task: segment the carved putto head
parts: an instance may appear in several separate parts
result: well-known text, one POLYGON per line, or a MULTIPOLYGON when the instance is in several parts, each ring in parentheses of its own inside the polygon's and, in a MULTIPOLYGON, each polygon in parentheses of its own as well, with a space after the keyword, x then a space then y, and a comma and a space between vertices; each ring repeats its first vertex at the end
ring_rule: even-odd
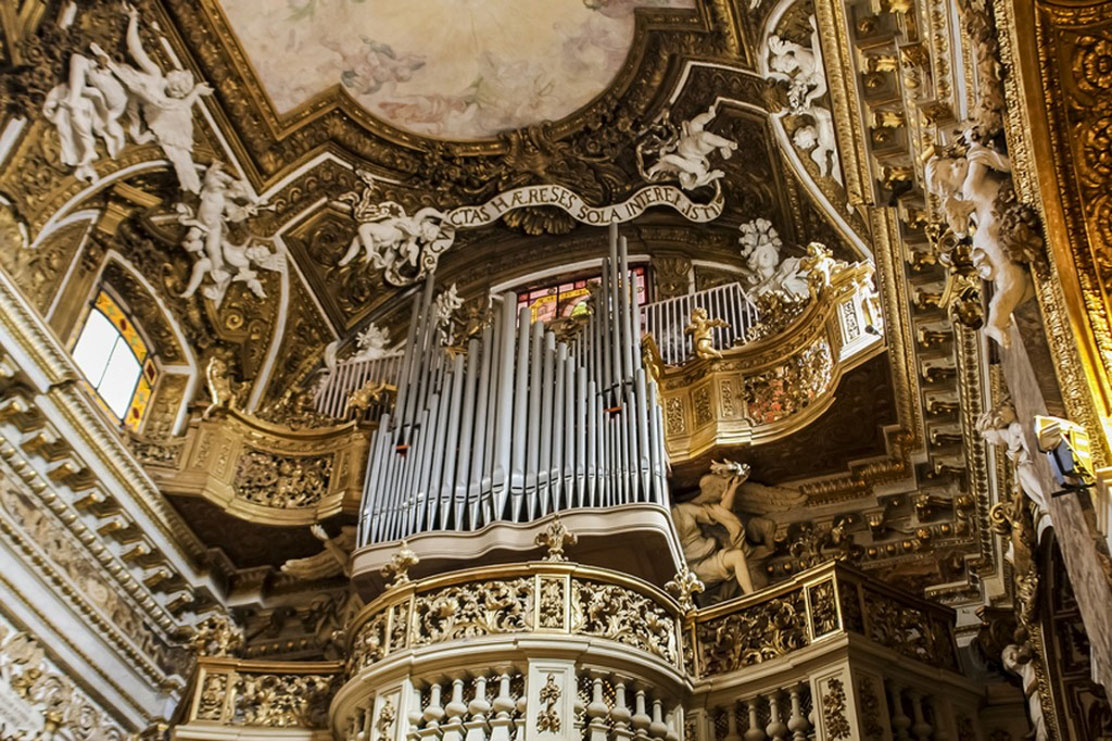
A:
POLYGON ((192 90, 194 86, 194 79, 192 73, 187 70, 174 70, 166 73, 166 84, 165 91, 170 97, 180 99, 185 98, 192 90))

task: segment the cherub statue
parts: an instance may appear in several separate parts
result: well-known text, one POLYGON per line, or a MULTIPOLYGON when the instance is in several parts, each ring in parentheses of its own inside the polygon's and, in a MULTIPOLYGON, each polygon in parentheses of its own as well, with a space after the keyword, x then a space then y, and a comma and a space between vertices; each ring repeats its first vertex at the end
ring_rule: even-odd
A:
POLYGON ((799 273, 806 278, 809 285, 816 293, 824 287, 829 285, 835 272, 847 266, 845 262, 833 258, 831 250, 821 243, 817 242, 810 242, 806 249, 807 255, 799 261, 799 273))
POLYGON ((717 105, 712 105, 704 112, 681 124, 679 132, 659 145, 657 162, 641 172, 648 181, 657 181, 667 177, 677 177, 683 189, 689 190, 712 184, 726 174, 721 169, 711 169, 709 155, 717 151, 723 159, 729 159, 738 147, 737 143, 707 130, 707 126, 717 116, 717 105))
POLYGON ((827 86, 820 59, 813 49, 818 49, 817 26, 815 18, 811 15, 810 20, 812 31, 812 49, 773 34, 768 40, 769 57, 768 62, 769 67, 768 78, 787 82, 789 86, 789 103, 794 110, 809 110, 817 100, 826 94, 827 86))
POLYGON ((738 227, 741 234, 738 241, 741 246, 741 253, 750 272, 746 279, 757 296, 772 292, 779 292, 792 299, 805 299, 808 295, 807 283, 798 271, 800 259, 796 257, 780 258, 782 242, 771 222, 763 218, 757 218, 738 227))
POLYGON ((44 117, 53 124, 58 132, 60 141, 60 157, 63 164, 75 167, 75 175, 79 180, 93 181, 97 177, 91 163, 97 159, 96 145, 98 137, 103 140, 109 156, 114 158, 126 145, 126 136, 120 120, 128 107, 128 95, 124 88, 107 67, 97 65, 85 55, 74 53, 70 59, 68 80, 54 87, 47 96, 43 108, 44 117))
POLYGON ((385 394, 396 391, 396 387, 384 381, 377 381, 369 378, 361 387, 350 394, 345 405, 345 414, 350 411, 361 412, 365 411, 375 404, 381 402, 385 394))
POLYGON ((386 330, 371 322, 363 331, 358 334, 356 340, 357 352, 351 356, 350 361, 368 361, 400 354, 399 349, 388 350, 389 336, 386 330))
POLYGON ((1015 410, 1010 401, 1004 401, 993 408, 982 413, 976 423, 976 429, 985 441, 1002 449, 1014 467, 1016 479, 1024 493, 1037 505, 1040 511, 1046 512, 1047 508, 1041 480, 1032 460, 1022 426, 1018 421, 1015 410))
POLYGON ((228 375, 228 367, 226 361, 218 356, 211 356, 206 369, 206 376, 207 386, 210 397, 210 403, 203 413, 201 418, 207 420, 217 409, 234 410, 236 406, 236 395, 233 382, 228 375))
POLYGON ((840 178, 840 168, 835 131, 832 114, 826 107, 813 105, 806 111, 816 123, 798 127, 793 133, 792 142, 801 149, 810 152, 810 158, 817 164, 820 176, 840 178))
POLYGON ((126 5, 129 20, 126 39, 128 52, 139 68, 115 62, 95 43, 89 48, 123 84, 129 93, 128 108, 132 123, 130 132, 133 139, 140 144, 155 140, 173 165, 182 189, 195 194, 202 186, 192 158, 193 142, 192 108, 199 99, 212 93, 212 88, 204 82, 194 84, 192 72, 180 68, 165 73, 150 57, 143 46, 138 29, 138 11, 134 6, 126 5), (141 130, 137 111, 141 113, 148 130, 141 130))
POLYGON ((841 174, 833 116, 829 109, 819 104, 819 100, 826 95, 828 89, 824 73, 816 19, 813 15, 809 19, 811 30, 810 49, 774 34, 768 38, 768 79, 785 82, 787 86, 788 113, 811 120, 796 127, 792 139, 796 147, 807 152, 818 167, 820 176, 831 177, 841 182, 841 174))
POLYGON ((246 181, 236 179, 224 170, 221 163, 215 162, 206 169, 196 214, 187 204, 178 203, 178 221, 189 228, 183 243, 184 249, 197 256, 188 285, 182 295, 185 299, 195 294, 207 275, 213 283, 202 292, 219 306, 231 282, 243 282, 258 298, 265 298, 266 294, 254 268, 278 271, 285 269, 285 254, 278 250, 272 251, 265 245, 251 243, 250 238, 241 244, 233 244, 228 237, 229 224, 242 222, 265 207, 265 202, 253 195, 246 181))
POLYGON ((692 309, 691 322, 685 329, 685 334, 692 335, 692 340, 695 356, 700 359, 722 358, 721 352, 714 347, 713 328, 728 328, 729 324, 720 319, 710 319, 707 310, 702 307, 696 307, 692 309))
POLYGON ((1006 185, 1010 188, 1010 163, 1007 156, 975 141, 970 141, 965 155, 934 156, 926 163, 925 178, 930 191, 941 198, 944 214, 950 227, 959 238, 972 237, 971 259, 979 276, 994 285, 994 292, 989 304, 989 313, 985 325, 985 333, 1005 349, 1011 345, 1008 333, 1014 309, 1031 295, 1032 289, 1028 276, 1017 260, 1029 260, 1033 256, 1010 254, 1001 231, 1001 216, 998 200, 1006 185))
POLYGON ((320 524, 315 524, 310 527, 310 532, 324 544, 324 550, 312 556, 287 560, 281 567, 282 572, 303 580, 312 581, 340 575, 350 576, 349 557, 356 544, 356 528, 352 526, 344 526, 336 537, 331 538, 320 524))

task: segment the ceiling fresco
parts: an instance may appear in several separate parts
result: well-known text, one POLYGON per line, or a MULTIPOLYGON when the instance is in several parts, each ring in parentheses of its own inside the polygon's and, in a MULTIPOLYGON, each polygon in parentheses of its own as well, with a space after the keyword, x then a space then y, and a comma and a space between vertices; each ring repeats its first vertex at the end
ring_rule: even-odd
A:
POLYGON ((337 85, 369 112, 396 127, 425 136, 462 140, 492 137, 503 131, 568 116, 604 90, 623 65, 633 43, 636 7, 694 8, 694 0, 535 0, 524 5, 517 0, 425 0, 420 13, 414 13, 412 0, 222 0, 223 9, 279 115, 286 113, 337 85))

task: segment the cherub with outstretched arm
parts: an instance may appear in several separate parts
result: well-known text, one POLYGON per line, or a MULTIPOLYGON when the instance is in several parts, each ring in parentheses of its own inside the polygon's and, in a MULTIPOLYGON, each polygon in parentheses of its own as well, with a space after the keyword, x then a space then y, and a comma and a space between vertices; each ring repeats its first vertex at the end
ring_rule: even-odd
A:
MULTIPOLYGON (((154 138, 174 167, 182 189, 194 193, 200 191, 201 183, 192 159, 193 139, 192 107, 200 98, 212 94, 212 88, 204 82, 194 84, 193 74, 187 70, 177 69, 165 72, 153 61, 144 48, 138 31, 138 11, 128 3, 126 7, 129 18, 127 33, 127 46, 129 55, 139 67, 115 62, 95 43, 89 48, 126 87, 130 97, 128 108, 130 115, 139 109, 149 131, 140 131, 137 123, 133 123, 131 134, 138 143, 144 143, 154 138)), ((139 119, 132 114, 133 122, 139 119)))
POLYGON ((716 358, 721 358, 723 354, 714 347, 713 328, 728 328, 730 324, 720 319, 710 319, 706 309, 701 307, 697 307, 692 310, 691 322, 685 329, 685 334, 692 335, 695 356, 701 359, 716 358))

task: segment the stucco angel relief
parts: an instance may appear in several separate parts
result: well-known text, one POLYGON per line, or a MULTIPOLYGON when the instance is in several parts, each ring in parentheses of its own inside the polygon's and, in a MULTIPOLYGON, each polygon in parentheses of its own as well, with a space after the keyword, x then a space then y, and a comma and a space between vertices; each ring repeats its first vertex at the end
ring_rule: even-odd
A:
POLYGON ((729 159, 739 146, 736 142, 709 131, 708 127, 718 114, 717 107, 713 104, 707 110, 676 126, 671 120, 669 112, 665 110, 648 129, 636 148, 638 168, 643 178, 651 183, 675 178, 684 190, 690 190, 714 184, 724 176, 725 172, 712 166, 710 156, 716 153, 723 159, 729 159))
POLYGON ((352 191, 339 197, 338 202, 349 207, 359 226, 348 250, 338 263, 340 267, 346 266, 362 253, 362 261, 382 271, 386 282, 396 286, 405 286, 417 281, 436 269, 440 255, 452 246, 455 235, 455 227, 449 223, 447 214, 434 207, 424 207, 409 215, 401 204, 394 201, 376 201, 378 186, 374 176, 365 170, 356 170, 365 185, 361 192, 352 191))
POLYGON ((993 284, 994 289, 984 330, 985 334, 1004 348, 1011 346, 1008 334, 1014 309, 1034 294, 1030 280, 1022 264, 1037 259, 1037 248, 1026 228, 1017 228, 1012 233, 1006 225, 1015 208, 1011 179, 1011 165, 1007 155, 968 136, 950 153, 933 155, 926 163, 925 178, 928 189, 942 200, 942 211, 947 224, 957 237, 971 239, 970 257, 980 279, 993 284))
POLYGON ((139 35, 139 14, 134 6, 124 5, 129 19, 126 35, 127 52, 134 64, 116 61, 95 43, 88 49, 98 62, 81 54, 71 56, 68 79, 50 91, 44 105, 43 114, 55 127, 59 135, 62 164, 74 167, 76 178, 91 181, 97 179, 92 164, 97 158, 97 140, 102 140, 110 158, 117 156, 127 141, 121 120, 126 115, 128 123, 127 133, 138 145, 156 141, 174 168, 183 191, 197 193, 202 186, 192 157, 193 143, 192 108, 199 100, 213 91, 206 83, 195 83, 192 73, 183 69, 163 70, 148 54, 139 35))
POLYGON ((828 89, 826 81, 816 20, 812 15, 809 20, 811 30, 809 47, 774 34, 767 39, 767 79, 787 86, 787 114, 794 116, 801 122, 792 133, 792 141, 796 148, 809 154, 821 177, 830 177, 840 183, 842 179, 833 117, 830 109, 820 104, 828 89))
POLYGON ((177 204, 178 222, 187 227, 182 247, 196 258, 188 284, 181 295, 185 298, 193 296, 199 289, 204 296, 219 306, 232 283, 241 282, 258 298, 265 299, 266 295, 258 270, 283 271, 287 268, 285 254, 277 245, 274 249, 249 233, 240 244, 233 242, 229 235, 231 225, 240 224, 266 207, 265 202, 254 195, 245 180, 233 178, 217 161, 206 169, 197 207, 182 202, 177 204))

